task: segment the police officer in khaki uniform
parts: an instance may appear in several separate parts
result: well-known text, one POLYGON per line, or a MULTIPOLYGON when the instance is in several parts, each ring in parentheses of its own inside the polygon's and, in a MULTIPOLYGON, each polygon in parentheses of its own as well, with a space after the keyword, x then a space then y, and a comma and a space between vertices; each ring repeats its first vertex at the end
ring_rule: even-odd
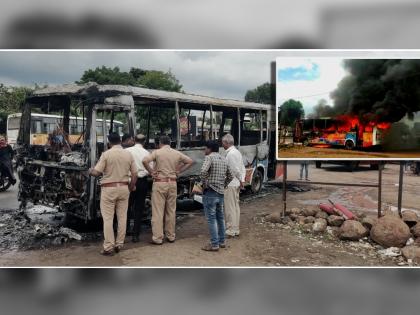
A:
POLYGON ((171 244, 175 241, 175 235, 177 188, 177 176, 192 166, 193 160, 180 152, 171 148, 170 145, 171 139, 167 136, 161 136, 159 140, 159 149, 155 150, 148 156, 143 159, 143 164, 146 169, 152 176, 154 180, 152 191, 152 239, 151 243, 157 245, 162 245, 164 238, 164 232, 167 239, 171 244), (149 166, 151 162, 154 162, 154 167, 149 166))
POLYGON ((111 147, 108 151, 103 152, 95 168, 89 170, 90 175, 97 177, 102 175, 100 207, 104 226, 104 241, 102 255, 113 255, 115 251, 117 254, 123 246, 126 232, 127 214, 129 195, 130 191, 135 190, 137 178, 137 167, 131 153, 121 147, 121 139, 118 133, 109 133, 108 140, 111 147), (116 213, 118 224, 117 237, 115 241, 113 226, 113 220, 116 213), (131 181, 129 181, 129 175, 131 172, 131 181))

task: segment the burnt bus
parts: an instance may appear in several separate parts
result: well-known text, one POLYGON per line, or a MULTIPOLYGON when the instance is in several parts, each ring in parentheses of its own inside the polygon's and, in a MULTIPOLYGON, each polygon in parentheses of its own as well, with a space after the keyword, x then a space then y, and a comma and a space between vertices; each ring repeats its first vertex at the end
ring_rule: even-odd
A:
POLYGON ((118 121, 118 130, 131 135, 142 133, 146 135, 146 147, 149 151, 156 149, 160 135, 167 135, 172 139, 171 146, 183 152, 194 160, 196 164, 178 178, 178 202, 192 201, 191 189, 198 178, 204 155, 204 145, 207 140, 220 140, 227 133, 231 133, 235 139, 235 144, 241 152, 246 170, 246 184, 254 193, 258 193, 262 186, 263 182, 274 176, 275 170, 275 109, 273 105, 246 102, 120 85, 99 85, 90 83, 82 85, 73 84, 50 87, 37 90, 27 98, 23 108, 16 148, 17 169, 20 180, 18 198, 22 210, 29 204, 41 204, 57 208, 65 213, 86 221, 94 220, 100 217, 99 201, 100 191, 100 179, 88 176, 88 169, 94 166, 108 146, 106 135, 116 130, 118 121), (32 143, 30 137, 32 113, 51 114, 58 118, 53 129, 48 135, 48 143, 41 145, 32 143), (80 131, 80 138, 76 143, 72 141, 69 121, 71 116, 80 125, 73 129, 80 131), (97 125, 98 120, 103 122, 101 126, 97 125))

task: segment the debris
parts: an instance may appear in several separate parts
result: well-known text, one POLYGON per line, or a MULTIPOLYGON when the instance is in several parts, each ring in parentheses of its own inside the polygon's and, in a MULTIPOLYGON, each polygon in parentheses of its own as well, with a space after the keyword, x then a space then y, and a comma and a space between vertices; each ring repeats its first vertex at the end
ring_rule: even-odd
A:
POLYGON ((410 228, 417 224, 418 220, 418 218, 417 213, 411 210, 406 210, 402 212, 402 219, 410 228))
POLYGON ((388 257, 396 257, 401 256, 401 249, 397 247, 388 247, 388 248, 380 250, 378 252, 381 256, 388 257))
POLYGON ((413 238, 409 238, 406 243, 405 245, 407 246, 412 245, 415 243, 414 239, 413 238))
POLYGON ((341 226, 339 232, 339 238, 343 240, 351 240, 355 241, 360 239, 368 234, 368 230, 359 222, 354 220, 346 220, 341 226))
POLYGON ((62 226, 59 230, 59 233, 66 236, 71 239, 74 239, 80 241, 82 240, 82 236, 73 230, 69 228, 63 227, 62 226))
POLYGON ((416 263, 420 263, 420 247, 412 245, 408 246, 407 246, 401 249, 401 254, 402 252, 403 257, 409 260, 409 259, 416 263))
POLYGON ((378 219, 377 217, 373 216, 367 216, 363 218, 361 222, 364 227, 369 230, 371 230, 372 226, 377 223, 378 219))
POLYGON ((314 223, 312 227, 312 231, 315 233, 322 233, 326 231, 327 227, 327 223, 326 219, 322 218, 317 218, 314 223))
POLYGON ((340 216, 334 215, 330 215, 327 220, 328 221, 328 225, 333 226, 334 226, 338 227, 342 225, 344 221, 344 218, 340 216))
POLYGON ((385 215, 378 220, 376 224, 374 224, 370 232, 370 237, 377 243, 385 247, 403 247, 411 236, 410 230, 408 226, 399 218, 393 215, 385 215))
POLYGON ((330 205, 321 203, 320 205, 319 203, 319 208, 323 211, 330 215, 334 215, 335 213, 334 207, 330 205))
POLYGON ((280 212, 276 211, 276 212, 270 214, 265 217, 265 219, 267 222, 276 223, 281 223, 282 221, 280 220, 282 220, 280 212))
POLYGON ((333 205, 334 209, 334 211, 338 213, 343 216, 346 220, 352 220, 356 218, 354 214, 344 206, 341 204, 336 202, 332 202, 329 198, 329 202, 333 205))
POLYGON ((300 216, 297 217, 296 222, 300 225, 306 224, 305 223, 305 221, 306 217, 300 215, 300 216))

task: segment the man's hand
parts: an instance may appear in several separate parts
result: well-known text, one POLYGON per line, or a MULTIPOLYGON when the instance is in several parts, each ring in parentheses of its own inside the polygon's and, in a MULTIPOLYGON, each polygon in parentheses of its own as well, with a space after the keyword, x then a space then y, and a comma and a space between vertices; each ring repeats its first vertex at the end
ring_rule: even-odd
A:
POLYGON ((131 182, 129 185, 129 191, 131 192, 136 191, 136 187, 135 183, 134 186, 131 182))
POLYGON ((96 177, 100 176, 101 174, 100 172, 93 168, 90 168, 88 172, 89 174, 90 175, 96 177))
POLYGON ((242 181, 240 181, 240 189, 243 190, 245 189, 245 183, 242 181))

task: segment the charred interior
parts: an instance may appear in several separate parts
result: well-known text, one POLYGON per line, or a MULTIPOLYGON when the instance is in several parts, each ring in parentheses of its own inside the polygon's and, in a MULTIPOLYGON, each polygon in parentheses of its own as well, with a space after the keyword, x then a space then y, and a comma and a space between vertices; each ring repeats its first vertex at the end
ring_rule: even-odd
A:
POLYGON ((86 221, 93 220, 99 217, 100 180, 88 176, 88 169, 94 166, 101 155, 108 147, 106 135, 112 131, 131 134, 142 133, 146 135, 146 148, 150 150, 157 148, 159 136, 165 134, 172 139, 171 146, 178 149, 193 158, 195 165, 178 179, 178 200, 182 202, 187 200, 191 201, 191 189, 198 177, 204 155, 203 148, 206 140, 220 140, 227 133, 231 133, 243 152, 251 187, 253 178, 257 175, 259 182, 267 178, 269 158, 270 121, 272 106, 263 104, 247 103, 247 108, 239 109, 245 102, 223 100, 198 96, 122 86, 104 86, 93 84, 86 85, 68 85, 39 89, 27 100, 20 118, 20 126, 16 149, 18 173, 20 180, 19 194, 18 198, 24 210, 29 203, 51 206, 86 221))

